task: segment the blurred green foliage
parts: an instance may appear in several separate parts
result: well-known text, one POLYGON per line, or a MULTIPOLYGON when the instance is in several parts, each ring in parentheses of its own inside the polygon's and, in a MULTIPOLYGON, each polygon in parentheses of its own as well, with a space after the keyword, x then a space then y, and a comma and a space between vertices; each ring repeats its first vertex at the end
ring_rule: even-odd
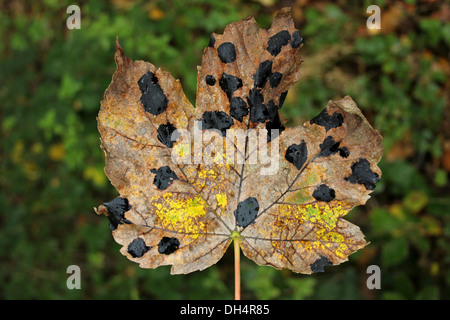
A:
POLYGON ((68 2, 51 0, 28 2, 0 0, 0 80, 1 160, 0 189, 0 261, 0 299, 216 299, 233 297, 233 258, 229 251, 217 265, 202 272, 181 276, 171 276, 167 267, 146 271, 120 255, 118 246, 111 237, 107 220, 95 215, 93 207, 118 196, 103 173, 104 161, 96 125, 99 104, 115 70, 114 56, 116 35, 127 54, 135 60, 146 60, 164 68, 180 79, 189 99, 195 101, 196 67, 212 32, 221 33, 227 24, 251 15, 255 17, 262 28, 268 28, 274 13, 283 6, 292 6, 295 20, 305 39, 302 50, 303 78, 289 91, 283 111, 290 125, 300 124, 319 113, 329 100, 349 94, 355 99, 369 120, 384 136, 385 156, 380 164, 383 176, 367 205, 353 210, 347 218, 362 228, 370 245, 350 257, 350 261, 337 267, 328 267, 323 274, 304 276, 257 265, 242 258, 242 298, 274 299, 450 299, 450 217, 449 213, 450 129, 449 93, 450 89, 450 5, 441 1, 362 1, 346 3, 342 1, 231 1, 209 0, 132 1, 124 0, 79 2, 82 17, 80 30, 67 30, 66 25, 68 2), (81 266, 82 290, 68 290, 66 268, 72 264, 81 266), (382 271, 381 290, 368 290, 366 268, 372 264, 379 265, 382 271), (375 3, 381 7, 381 30, 368 30, 366 8, 375 3))

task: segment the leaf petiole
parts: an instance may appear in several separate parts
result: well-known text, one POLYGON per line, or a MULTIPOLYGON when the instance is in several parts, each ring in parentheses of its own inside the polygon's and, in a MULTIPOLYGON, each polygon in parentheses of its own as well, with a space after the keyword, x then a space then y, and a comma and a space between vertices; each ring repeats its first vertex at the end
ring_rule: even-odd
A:
POLYGON ((241 292, 240 287, 240 240, 241 242, 240 236, 238 236, 233 238, 234 246, 234 250, 235 270, 235 300, 240 300, 240 296, 241 292))

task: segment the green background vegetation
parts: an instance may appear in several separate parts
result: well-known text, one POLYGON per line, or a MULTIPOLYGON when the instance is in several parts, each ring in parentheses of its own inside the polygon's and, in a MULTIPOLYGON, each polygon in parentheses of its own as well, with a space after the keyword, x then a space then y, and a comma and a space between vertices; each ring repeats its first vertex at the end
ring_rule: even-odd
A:
POLYGON ((329 100, 351 95, 372 124, 384 137, 385 155, 380 164, 384 175, 366 206, 355 208, 347 218, 361 228, 371 243, 338 267, 325 267, 325 273, 308 276, 258 266, 246 258, 242 258, 242 298, 248 299, 450 299, 450 199, 449 195, 450 149, 450 56, 450 6, 442 1, 275 1, 169 0, 147 1, 13 1, 0 1, 0 122, 1 128, 0 161, 0 299, 207 299, 233 298, 233 256, 231 248, 218 264, 204 271, 182 276, 171 276, 167 267, 150 270, 142 269, 122 256, 109 230, 107 219, 94 214, 93 207, 118 196, 103 172, 104 163, 96 123, 100 102, 116 67, 113 59, 117 35, 127 55, 136 60, 146 60, 169 71, 181 81, 189 100, 195 101, 197 65, 212 32, 221 33, 228 23, 254 15, 261 28, 269 28, 274 13, 283 6, 292 6, 296 25, 304 37, 303 58, 303 76, 289 92, 283 112, 291 125, 301 124, 319 113, 329 100), (371 31, 366 28, 366 8, 371 4, 379 4, 382 16, 381 30, 371 31), (80 31, 66 29, 67 5, 80 4, 82 16, 80 31), (81 266, 82 290, 68 290, 66 268, 72 264, 81 266), (381 290, 368 290, 366 268, 373 263, 381 267, 381 290))

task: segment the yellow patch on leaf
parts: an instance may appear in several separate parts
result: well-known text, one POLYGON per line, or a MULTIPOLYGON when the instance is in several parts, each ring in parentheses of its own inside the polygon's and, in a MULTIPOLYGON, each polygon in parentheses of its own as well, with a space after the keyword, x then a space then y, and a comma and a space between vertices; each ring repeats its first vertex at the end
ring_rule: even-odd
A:
POLYGON ((205 225, 199 218, 205 215, 205 202, 199 197, 180 199, 174 198, 173 193, 166 193, 163 195, 164 203, 156 202, 159 199, 155 196, 151 201, 156 208, 156 214, 160 222, 162 227, 171 230, 191 234, 192 239, 196 239, 200 233, 204 230, 205 225))
POLYGON ((227 204, 227 195, 224 193, 219 193, 221 194, 216 194, 216 198, 218 206, 223 207, 221 208, 225 208, 227 204))

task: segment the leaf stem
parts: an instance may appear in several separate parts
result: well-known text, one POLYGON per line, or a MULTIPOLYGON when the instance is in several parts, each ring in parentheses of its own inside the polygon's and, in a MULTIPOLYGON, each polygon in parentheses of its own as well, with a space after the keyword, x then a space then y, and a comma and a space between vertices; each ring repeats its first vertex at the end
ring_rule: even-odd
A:
POLYGON ((241 298, 240 277, 240 238, 235 238, 233 242, 234 242, 234 246, 235 274, 235 300, 240 300, 241 298))

